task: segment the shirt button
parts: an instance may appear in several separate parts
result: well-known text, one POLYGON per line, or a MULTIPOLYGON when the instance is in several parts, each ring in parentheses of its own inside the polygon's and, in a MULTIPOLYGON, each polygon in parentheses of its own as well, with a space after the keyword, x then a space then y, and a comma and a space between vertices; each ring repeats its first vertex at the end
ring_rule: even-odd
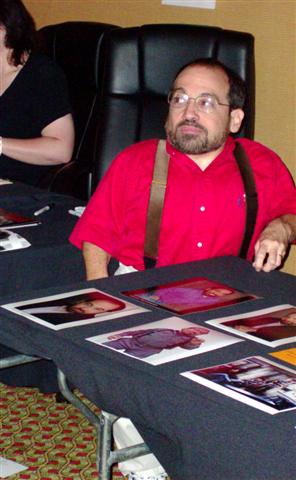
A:
POLYGON ((201 212, 204 212, 206 210, 205 206, 201 206, 200 209, 201 212))
POLYGON ((200 248, 204 245, 203 244, 202 242, 198 242, 197 245, 198 248, 200 248))

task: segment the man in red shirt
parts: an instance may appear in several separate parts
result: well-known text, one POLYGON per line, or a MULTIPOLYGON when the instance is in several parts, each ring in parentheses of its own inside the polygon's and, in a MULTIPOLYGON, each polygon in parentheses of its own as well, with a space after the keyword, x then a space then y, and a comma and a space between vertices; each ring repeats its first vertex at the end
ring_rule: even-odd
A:
MULTIPOLYGON (((239 131, 244 115, 245 88, 241 79, 218 62, 204 59, 186 66, 177 74, 168 99, 170 106, 165 128, 167 136, 166 150, 170 158, 158 247, 156 267, 226 255, 238 255, 243 239, 246 221, 246 206, 243 182, 233 152, 236 143, 230 135, 239 131)), ((118 155, 105 175, 72 233, 70 239, 77 247, 82 248, 88 281, 108 276, 108 264, 112 256, 126 267, 122 272, 144 269, 144 249, 147 213, 155 158, 158 141, 153 139, 130 146, 118 155)), ((270 271, 280 266, 289 243, 296 239, 296 191, 290 174, 278 156, 266 147, 246 139, 239 139, 250 160, 258 195, 258 213, 255 227, 247 255, 256 270, 270 271)), ((119 464, 119 468, 130 480, 165 479, 167 474, 152 454, 119 464)), ((117 447, 121 448, 143 441, 128 419, 120 419, 115 425, 113 431, 117 447)))
MULTIPOLYGON (((165 127, 167 136, 166 150, 170 157, 167 185, 163 210, 156 267, 225 255, 238 255, 245 227, 246 207, 244 186, 233 153, 235 142, 230 134, 239 131, 244 115, 243 110, 245 91, 242 80, 218 62, 203 59, 186 66, 178 73, 169 96, 169 112, 165 127)), ((154 138, 131 146, 118 155, 101 182, 70 237, 71 241, 83 250, 88 280, 107 276, 108 261, 114 256, 123 264, 140 270, 144 269, 143 256, 147 211, 157 142, 154 138)), ((296 191, 291 177, 286 167, 276 154, 259 143, 244 139, 238 139, 249 157, 255 180, 259 205, 257 219, 247 256, 257 270, 270 271, 280 266, 289 243, 296 239, 296 191)))

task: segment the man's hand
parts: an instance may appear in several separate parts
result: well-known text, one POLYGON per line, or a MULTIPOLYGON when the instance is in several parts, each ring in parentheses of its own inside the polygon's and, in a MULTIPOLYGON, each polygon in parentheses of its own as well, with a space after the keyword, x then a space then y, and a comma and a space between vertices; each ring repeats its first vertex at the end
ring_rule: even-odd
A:
POLYGON ((264 229, 255 245, 255 258, 253 265, 256 271, 262 271, 269 272, 277 268, 281 265, 288 246, 296 237, 296 215, 286 215, 270 222, 266 228, 264 229))

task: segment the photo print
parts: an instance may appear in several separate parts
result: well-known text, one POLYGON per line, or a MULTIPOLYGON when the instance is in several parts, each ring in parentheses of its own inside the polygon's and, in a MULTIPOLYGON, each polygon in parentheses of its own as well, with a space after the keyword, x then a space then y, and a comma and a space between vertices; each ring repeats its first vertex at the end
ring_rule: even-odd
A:
POLYGON ((276 347, 280 345, 296 341, 296 307, 291 305, 286 304, 259 310, 250 313, 209 320, 206 323, 216 326, 231 333, 235 333, 249 339, 272 347, 276 347))
POLYGON ((227 306, 258 298, 254 295, 234 289, 230 286, 207 279, 207 278, 198 277, 181 281, 173 282, 162 285, 147 288, 121 292, 128 296, 152 305, 162 308, 180 315, 203 311, 227 306))
POLYGON ((169 317, 169 318, 128 329, 110 332, 109 333, 88 338, 87 340, 125 355, 142 360, 153 365, 157 365, 190 356, 202 353, 242 341, 234 336, 227 335, 200 325, 185 320, 177 317, 169 317))
POLYGON ((128 315, 138 314, 147 310, 138 306, 95 289, 86 289, 76 291, 14 303, 3 305, 1 307, 20 315, 54 330, 58 330, 71 327, 104 321, 128 315))
POLYGON ((255 356, 238 360, 228 363, 182 373, 180 374, 191 380, 232 398, 270 414, 274 414, 295 409, 296 407, 296 371, 260 357, 255 356))

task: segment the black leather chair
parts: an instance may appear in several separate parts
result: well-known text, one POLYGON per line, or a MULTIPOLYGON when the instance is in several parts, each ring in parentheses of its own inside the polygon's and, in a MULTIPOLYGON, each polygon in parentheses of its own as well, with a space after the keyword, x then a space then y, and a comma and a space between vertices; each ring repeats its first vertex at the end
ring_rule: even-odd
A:
POLYGON ((99 115, 98 107, 99 99, 98 85, 100 74, 99 65, 101 52, 101 41, 104 33, 117 26, 116 25, 95 22, 67 22, 58 24, 45 26, 38 31, 40 50, 54 59, 63 70, 67 78, 71 103, 73 110, 76 137, 74 151, 71 163, 66 165, 54 167, 49 175, 42 179, 39 187, 73 195, 78 198, 87 199, 89 195, 90 181, 90 172, 92 168, 96 122, 99 115))
POLYGON ((246 105, 245 120, 239 135, 252 138, 254 133, 255 78, 254 67, 254 39, 251 34, 212 27, 193 25, 169 24, 156 24, 109 30, 102 39, 99 70, 104 73, 100 78, 99 88, 101 92, 100 114, 97 120, 96 148, 92 184, 92 190, 94 190, 106 169, 116 154, 128 145, 147 138, 163 138, 165 134, 163 127, 168 109, 166 98, 171 82, 179 68, 188 62, 200 57, 213 57, 224 63, 242 76, 248 86, 248 97, 246 105))

